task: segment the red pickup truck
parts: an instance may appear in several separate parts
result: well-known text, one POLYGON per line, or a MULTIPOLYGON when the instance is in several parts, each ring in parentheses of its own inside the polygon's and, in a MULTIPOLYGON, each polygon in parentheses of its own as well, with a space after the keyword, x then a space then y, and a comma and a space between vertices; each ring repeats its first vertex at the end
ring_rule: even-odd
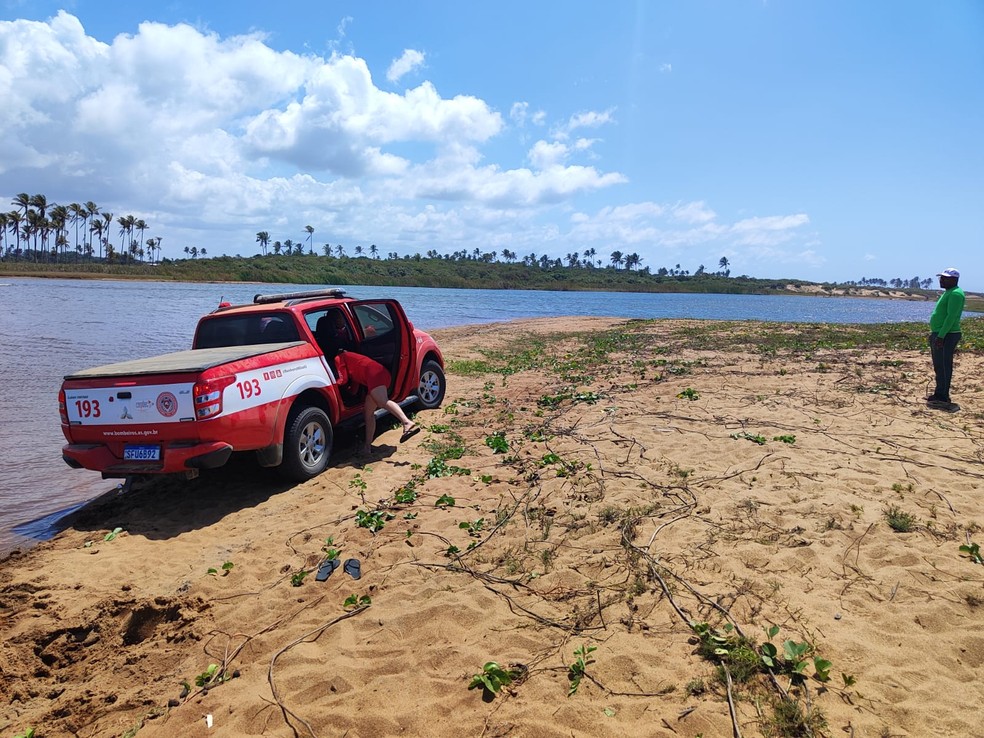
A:
POLYGON ((174 473, 196 476, 200 469, 223 466, 234 451, 254 451, 262 466, 276 466, 291 480, 302 481, 320 474, 330 461, 334 427, 361 422, 365 389, 339 386, 333 360, 339 350, 357 351, 378 361, 390 371, 389 397, 401 405, 429 409, 440 407, 446 388, 443 357, 433 338, 411 324, 398 301, 387 299, 362 300, 346 297, 342 290, 322 290, 255 296, 253 304, 236 306, 225 303, 199 320, 191 350, 93 368, 65 376, 59 395, 61 426, 68 443, 63 447, 63 458, 70 466, 100 471, 104 478, 174 473))

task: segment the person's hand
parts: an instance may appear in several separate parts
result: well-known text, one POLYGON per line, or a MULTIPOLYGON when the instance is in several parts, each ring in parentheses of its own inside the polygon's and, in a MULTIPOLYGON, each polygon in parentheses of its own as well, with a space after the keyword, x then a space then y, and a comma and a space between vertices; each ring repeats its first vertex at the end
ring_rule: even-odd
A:
POLYGON ((943 348, 944 342, 942 338, 936 338, 935 341, 935 347, 938 348, 943 348))

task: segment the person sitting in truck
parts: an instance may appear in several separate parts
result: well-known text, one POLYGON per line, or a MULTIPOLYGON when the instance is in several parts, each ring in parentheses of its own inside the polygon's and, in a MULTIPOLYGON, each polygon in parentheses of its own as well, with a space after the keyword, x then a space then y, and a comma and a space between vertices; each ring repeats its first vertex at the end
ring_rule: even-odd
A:
POLYGON ((360 453, 369 456, 372 452, 372 443, 375 433, 375 410, 379 408, 388 410, 403 426, 402 442, 419 432, 419 426, 407 417, 400 406, 388 397, 388 389, 391 379, 389 372, 383 365, 364 355, 342 349, 338 353, 334 361, 338 371, 338 382, 342 385, 353 383, 365 386, 367 390, 364 405, 365 438, 360 453))
POLYGON ((319 318, 316 325, 315 336, 317 343, 329 361, 333 360, 340 350, 351 350, 353 344, 347 323, 341 311, 334 310, 319 318))

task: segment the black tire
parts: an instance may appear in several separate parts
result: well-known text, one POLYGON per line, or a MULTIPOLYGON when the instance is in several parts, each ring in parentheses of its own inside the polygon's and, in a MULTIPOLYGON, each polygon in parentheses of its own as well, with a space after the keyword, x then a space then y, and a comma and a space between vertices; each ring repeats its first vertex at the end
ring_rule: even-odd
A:
POLYGON ((417 390, 418 406, 422 409, 436 409, 442 404, 446 390, 446 379, 442 368, 436 361, 428 360, 422 366, 417 390))
POLYGON ((330 421, 324 411, 317 407, 306 407, 289 416, 284 441, 283 459, 280 468, 280 473, 288 480, 302 482, 308 480, 322 473, 328 465, 333 443, 333 431, 330 421))

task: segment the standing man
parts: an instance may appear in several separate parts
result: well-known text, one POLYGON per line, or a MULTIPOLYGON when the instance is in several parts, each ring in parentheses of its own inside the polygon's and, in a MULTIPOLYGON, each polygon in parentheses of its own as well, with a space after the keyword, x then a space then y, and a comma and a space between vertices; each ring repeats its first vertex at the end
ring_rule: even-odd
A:
POLYGON ((931 407, 949 410, 957 409, 950 400, 950 387, 953 369, 953 360, 956 347, 961 337, 960 320, 965 301, 964 291, 958 287, 959 271, 954 268, 947 268, 938 274, 940 287, 945 292, 938 298, 930 320, 930 332, 929 342, 936 381, 935 391, 926 400, 931 407))

